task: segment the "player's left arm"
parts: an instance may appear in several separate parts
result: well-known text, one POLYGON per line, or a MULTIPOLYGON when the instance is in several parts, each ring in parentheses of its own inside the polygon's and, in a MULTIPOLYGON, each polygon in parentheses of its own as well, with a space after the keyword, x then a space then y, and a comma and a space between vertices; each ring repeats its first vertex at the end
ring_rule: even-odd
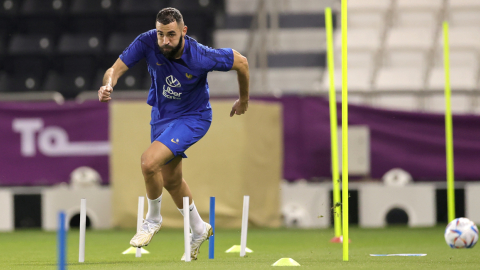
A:
POLYGON ((239 99, 237 99, 232 107, 230 115, 231 118, 235 114, 239 115, 243 114, 247 111, 249 98, 249 68, 247 58, 245 57, 235 50, 233 50, 234 57, 234 61, 231 70, 237 71, 237 75, 239 87, 239 99))

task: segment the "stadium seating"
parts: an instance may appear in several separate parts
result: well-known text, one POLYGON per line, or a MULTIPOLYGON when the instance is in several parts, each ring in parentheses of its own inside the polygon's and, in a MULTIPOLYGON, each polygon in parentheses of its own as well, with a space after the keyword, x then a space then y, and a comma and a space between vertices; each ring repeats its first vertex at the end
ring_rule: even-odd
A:
POLYGON ((51 17, 45 16, 47 17, 22 17, 21 23, 15 24, 16 30, 15 28, 17 34, 36 35, 41 34, 50 36, 52 38, 56 39, 60 33, 64 23, 61 18, 55 17, 51 17))
MULTIPOLYGON (((450 84, 452 91, 463 90, 475 90, 477 83, 477 70, 467 66, 468 67, 452 67, 450 70, 450 84)), ((428 89, 433 90, 443 90, 444 88, 445 76, 444 67, 437 67, 432 69, 430 75, 428 85, 428 89)))
POLYGON ((117 56, 123 52, 135 39, 139 34, 140 33, 122 33, 118 32, 116 33, 112 33, 109 37, 106 48, 106 52, 111 55, 117 55, 117 56))
POLYGON ((46 0, 42 1, 34 0, 24 0, 20 11, 21 15, 32 16, 60 16, 65 14, 67 10, 68 1, 64 0, 46 0))
POLYGON ((103 49, 103 45, 102 38, 95 34, 79 34, 75 35, 69 34, 65 34, 60 38, 58 48, 58 52, 61 54, 87 54, 89 55, 102 53, 103 49))
MULTIPOLYGON (((115 90, 136 90, 145 88, 142 84, 146 75, 149 80, 150 76, 147 73, 146 61, 142 60, 133 67, 126 72, 118 81, 116 87, 115 85, 115 90)), ((102 84, 103 78, 106 70, 102 68, 97 70, 93 84, 93 89, 98 90, 102 84)))
MULTIPOLYGON (((356 92, 357 91, 371 91, 371 82, 370 82, 372 70, 361 66, 354 67, 353 65, 348 68, 348 82, 349 90, 356 92)), ((342 85, 342 71, 340 67, 335 69, 334 77, 335 83, 335 89, 340 92, 342 85)), ((330 86, 329 72, 327 70, 323 77, 323 89, 327 91, 330 86)), ((349 58, 349 63, 352 61, 349 58)))
MULTIPOLYGON (((451 96, 451 107, 452 113, 457 114, 467 114, 472 112, 473 100, 471 94, 459 93, 451 96)), ((442 92, 438 94, 427 95, 425 99, 425 109, 431 112, 443 114, 445 111, 445 98, 442 92)))
POLYGON ((0 14, 2 17, 5 16, 15 16, 20 8, 20 5, 21 1, 19 0, 10 0, 8 1, 4 1, 0 7, 0 14))
POLYGON ((119 5, 119 9, 122 14, 147 14, 153 11, 157 11, 167 6, 168 5, 168 1, 163 0, 143 0, 141 5, 139 4, 137 0, 122 0, 119 5))
POLYGON ((424 72, 422 67, 385 67, 380 70, 375 83, 375 90, 386 91, 411 90, 418 90, 423 88, 423 84, 424 80, 423 76, 424 72))
POLYGON ((53 41, 51 37, 44 35, 25 35, 19 34, 13 36, 10 41, 9 48, 9 55, 13 56, 20 55, 50 55, 53 51, 53 41))
POLYGON ((41 84, 43 80, 43 74, 39 72, 33 72, 26 72, 11 74, 4 74, 5 77, 2 79, 0 78, 2 81, 0 84, 0 92, 6 92, 10 89, 15 89, 19 92, 23 92, 34 91, 41 89, 41 84))
MULTIPOLYGON (((138 35, 155 27, 155 16, 160 9, 170 6, 178 7, 184 14, 186 23, 189 27, 188 34, 206 45, 212 45, 212 35, 216 14, 223 12, 223 1, 219 0, 184 1, 166 0, 145 0, 141 2, 130 0, 4 0, 0 6, 0 67, 0 91, 14 92, 21 91, 59 91, 71 99, 82 90, 98 90, 98 70, 105 70, 112 65, 119 55, 138 35), (86 59, 82 65, 70 62, 76 58, 78 62, 82 57, 86 59), (34 62, 37 70, 29 69, 34 62), (25 59, 31 59, 30 65, 25 59), (23 68, 28 68, 24 72, 20 72, 23 68)), ((119 83, 116 89, 142 89, 147 71, 145 62, 129 72, 131 77, 127 80, 119 83)))
MULTIPOLYGON (((4 0, 0 6, 0 55, 1 91, 60 91, 71 98, 82 90, 96 91, 102 78, 102 71, 110 67, 122 52, 139 34, 154 28, 155 16, 159 9, 169 6, 179 8, 184 15, 189 35, 208 46, 233 48, 246 55, 251 23, 258 9, 258 0, 144 0, 140 6, 136 0, 4 0), (85 58, 88 67, 80 68, 68 64, 71 60, 85 58), (45 67, 39 70, 30 69, 32 62, 45 67), (24 74, 16 74, 24 68, 24 74)), ((412 100, 413 104, 400 106, 438 112, 443 108, 431 99, 443 90, 443 39, 441 21, 450 21, 450 57, 452 94, 456 100, 464 100, 466 95, 474 95, 480 84, 480 30, 475 25, 480 23, 480 2, 475 0, 348 0, 348 39, 349 88, 361 98, 355 100, 390 108, 389 98, 404 98, 403 103, 412 100), (422 98, 424 90, 431 94, 422 98)), ((336 89, 341 90, 341 61, 340 2, 332 0, 266 0, 268 30, 266 40, 268 67, 265 86, 260 81, 262 77, 256 63, 251 62, 252 76, 251 94, 311 93, 324 94, 329 87, 328 73, 324 74, 326 63, 324 8, 330 5, 333 9, 336 89), (277 21, 273 20, 274 13, 278 13, 277 21)), ((116 90, 146 90, 151 84, 144 61, 128 72, 129 79, 124 78, 116 85, 116 90)), ((208 76, 213 95, 229 95, 238 93, 235 84, 227 84, 234 77, 221 73, 208 76)), ((468 102, 470 110, 479 111, 476 107, 468 102)))
POLYGON ((118 1, 114 0, 72 0, 71 5, 69 10, 71 14, 86 16, 91 15, 98 15, 107 13, 108 14, 113 14, 117 7, 118 1))

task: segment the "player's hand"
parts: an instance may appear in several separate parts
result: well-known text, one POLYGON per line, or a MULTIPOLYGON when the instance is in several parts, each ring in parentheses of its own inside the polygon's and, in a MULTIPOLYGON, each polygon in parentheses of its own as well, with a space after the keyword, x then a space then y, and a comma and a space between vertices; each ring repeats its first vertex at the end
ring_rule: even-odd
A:
POLYGON ((98 89, 98 93, 99 101, 102 102, 107 102, 111 100, 111 98, 110 96, 113 90, 113 89, 110 84, 107 84, 107 85, 100 87, 99 91, 98 89))
POLYGON ((245 113, 247 111, 248 107, 248 100, 246 101, 240 101, 238 98, 234 103, 232 107, 232 109, 230 113, 230 117, 231 117, 236 114, 237 115, 241 115, 245 113))

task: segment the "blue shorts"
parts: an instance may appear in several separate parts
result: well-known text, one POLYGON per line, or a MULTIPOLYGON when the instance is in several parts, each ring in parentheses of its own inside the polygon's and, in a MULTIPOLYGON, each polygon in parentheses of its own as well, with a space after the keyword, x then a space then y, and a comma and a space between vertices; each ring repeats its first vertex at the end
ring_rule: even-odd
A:
POLYGON ((158 141, 162 143, 170 149, 175 157, 180 156, 187 158, 184 152, 191 146, 201 139, 207 132, 211 124, 211 120, 206 120, 199 116, 184 116, 165 123, 160 122, 151 124, 151 142, 158 141))

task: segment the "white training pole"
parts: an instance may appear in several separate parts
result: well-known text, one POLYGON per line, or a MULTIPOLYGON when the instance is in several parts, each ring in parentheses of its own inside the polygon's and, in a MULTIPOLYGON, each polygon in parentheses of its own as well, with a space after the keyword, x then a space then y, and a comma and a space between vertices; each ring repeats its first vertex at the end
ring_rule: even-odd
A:
POLYGON ((85 240, 86 220, 86 200, 84 197, 82 200, 81 198, 80 209, 80 224, 79 248, 79 262, 84 262, 85 256, 85 240))
POLYGON ((242 223, 241 232, 241 244, 240 257, 244 257, 246 253, 247 233, 248 228, 249 202, 249 196, 244 196, 243 207, 242 223))
POLYGON ((184 226, 184 235, 185 255, 185 262, 189 262, 191 261, 190 240, 190 229, 189 208, 189 197, 187 196, 188 197, 183 197, 183 206, 184 226))
MULTIPOLYGON (((144 204, 144 198, 143 196, 139 196, 138 202, 138 206, 137 223, 137 231, 138 233, 141 229, 142 224, 143 222, 144 204)), ((141 257, 141 247, 137 247, 136 252, 136 257, 141 257)))

